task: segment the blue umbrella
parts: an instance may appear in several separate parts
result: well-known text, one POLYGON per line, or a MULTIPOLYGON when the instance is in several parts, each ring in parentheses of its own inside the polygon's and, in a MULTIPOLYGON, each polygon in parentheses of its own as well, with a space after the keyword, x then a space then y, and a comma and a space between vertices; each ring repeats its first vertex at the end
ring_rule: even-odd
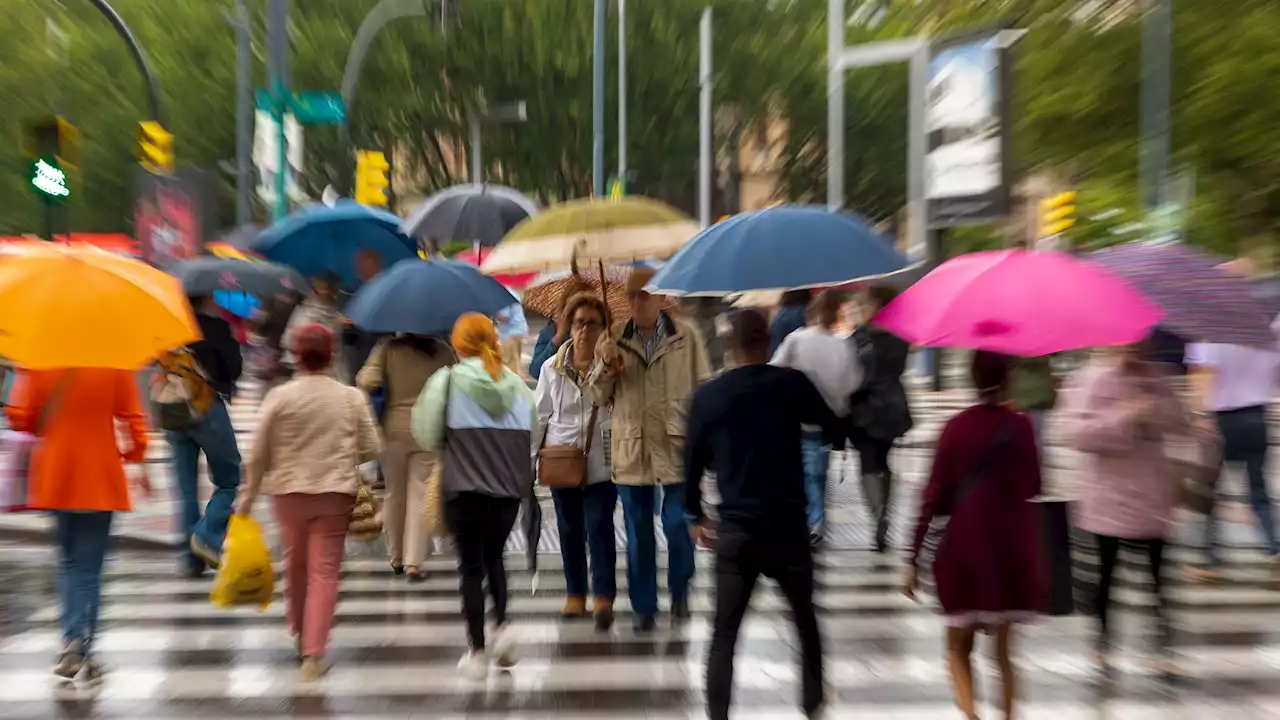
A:
POLYGON ((371 250, 380 255, 384 268, 405 259, 416 257, 417 251, 414 241, 399 233, 400 218, 390 213, 373 209, 350 201, 343 201, 332 207, 318 204, 305 207, 264 230, 251 242, 251 249, 269 259, 293 267, 308 278, 318 277, 326 271, 336 273, 348 287, 359 285, 355 267, 355 255, 362 250, 371 250))
POLYGON ((240 318, 251 318, 257 309, 261 308, 261 302, 255 297, 246 292, 226 290, 214 290, 213 295, 215 303, 224 309, 240 318))
POLYGON ((700 232, 663 265, 647 287, 652 291, 675 295, 716 296, 759 290, 782 290, 831 286, 889 276, 909 268, 907 259, 893 248, 890 240, 875 232, 863 219, 851 214, 831 212, 816 206, 782 206, 735 215, 700 232))
POLYGON ((475 266, 458 261, 436 259, 424 261, 417 258, 402 261, 369 282, 357 292, 347 306, 346 315, 359 329, 372 333, 407 333, 424 336, 447 335, 461 314, 472 312, 493 315, 514 302, 511 293, 494 279, 481 273, 475 266))

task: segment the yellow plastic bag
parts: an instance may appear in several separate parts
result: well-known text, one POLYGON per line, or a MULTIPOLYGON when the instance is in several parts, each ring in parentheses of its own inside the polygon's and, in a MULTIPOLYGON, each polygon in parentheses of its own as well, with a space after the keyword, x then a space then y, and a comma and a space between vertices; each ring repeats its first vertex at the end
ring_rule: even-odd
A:
POLYGON ((265 610, 273 599, 275 578, 270 552, 259 524, 250 517, 233 515, 230 520, 218 571, 214 580, 210 598, 214 606, 221 608, 236 606, 257 605, 260 610, 265 610))

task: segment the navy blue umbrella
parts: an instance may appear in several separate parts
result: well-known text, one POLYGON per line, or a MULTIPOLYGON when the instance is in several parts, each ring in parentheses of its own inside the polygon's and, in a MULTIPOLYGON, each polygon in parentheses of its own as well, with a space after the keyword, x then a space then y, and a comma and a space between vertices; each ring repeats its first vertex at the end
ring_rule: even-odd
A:
POLYGON ((908 260, 893 247, 889 239, 875 232, 863 219, 851 214, 830 212, 817 206, 782 206, 736 215, 703 230, 664 264, 647 287, 652 291, 675 295, 716 296, 759 290, 781 290, 831 286, 889 276, 909 268, 908 260))
POLYGON ((332 207, 320 204, 308 206, 295 212, 261 232, 251 243, 250 249, 273 261, 291 266, 308 278, 318 277, 327 271, 337 274, 349 288, 359 285, 354 259, 361 250, 370 250, 380 255, 384 267, 418 255, 415 242, 399 232, 400 217, 349 201, 342 201, 332 207))
POLYGON ((448 335, 459 317, 469 311, 491 316, 516 301, 509 290, 492 278, 483 274, 474 266, 460 261, 412 258, 398 263, 363 286, 354 296, 346 307, 346 315, 359 329, 372 333, 406 333, 425 336, 448 335))

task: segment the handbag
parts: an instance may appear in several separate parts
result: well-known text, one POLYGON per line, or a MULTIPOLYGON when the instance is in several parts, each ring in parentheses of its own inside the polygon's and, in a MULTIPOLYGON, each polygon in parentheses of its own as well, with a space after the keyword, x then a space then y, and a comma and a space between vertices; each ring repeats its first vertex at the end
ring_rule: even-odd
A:
POLYGON ((1165 441, 1165 455, 1175 479, 1178 505, 1198 514, 1205 515, 1211 513, 1215 505, 1217 488, 1223 457, 1223 440, 1219 433, 1210 428, 1195 426, 1186 436, 1176 441, 1165 441))
MULTIPOLYGON (((588 483, 588 458, 593 442, 600 407, 593 403, 587 430, 587 435, 583 449, 573 445, 542 446, 538 452, 539 465, 538 469, 539 485, 550 488, 582 488, 588 483)), ((546 436, 544 432, 543 443, 546 436)))
POLYGON ((442 427, 442 445, 428 478, 421 511, 430 536, 435 537, 445 537, 451 534, 447 524, 444 511, 445 501, 443 487, 443 471, 449 432, 447 420, 451 395, 452 371, 446 370, 449 374, 446 379, 446 392, 444 406, 445 416, 442 427))
POLYGON ((7 463, 0 467, 0 512, 7 513, 23 512, 33 509, 29 506, 30 468, 35 449, 66 390, 73 371, 68 370, 59 378, 38 415, 33 434, 7 430, 3 441, 7 463))
POLYGON ((951 517, 980 484, 987 470, 999 451, 1012 436, 1015 422, 1012 418, 1003 423, 973 469, 958 485, 947 513, 936 515, 930 520, 916 563, 920 576, 920 585, 932 594, 937 595, 933 577, 933 566, 944 542, 951 517))

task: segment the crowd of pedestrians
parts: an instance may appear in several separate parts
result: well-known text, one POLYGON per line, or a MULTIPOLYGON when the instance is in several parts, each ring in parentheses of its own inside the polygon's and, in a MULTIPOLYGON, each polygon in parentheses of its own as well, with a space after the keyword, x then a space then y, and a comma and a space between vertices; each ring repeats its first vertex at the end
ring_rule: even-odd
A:
MULTIPOLYGON (((549 487, 561 540, 566 620, 590 617, 601 632, 614 626, 617 590, 614 518, 620 508, 625 527, 627 584, 634 632, 654 633, 661 612, 655 518, 660 518, 669 553, 666 607, 673 627, 688 621, 696 545, 714 552, 715 610, 706 681, 709 714, 716 720, 729 717, 735 642, 759 577, 774 579, 790 606, 800 640, 801 707, 810 719, 824 713, 822 639, 814 608, 815 556, 824 541, 829 453, 848 447, 857 452, 876 551, 889 551, 891 449, 914 426, 903 377, 911 349, 905 341, 864 321, 847 337, 835 328, 873 315, 893 299, 893 290, 873 286, 857 303, 837 291, 787 293, 771 322, 758 310, 733 310, 720 319, 717 343, 728 351, 725 370, 714 371, 700 327, 645 290, 653 271, 637 266, 626 280, 627 319, 609 326, 610 310, 597 292, 570 292, 538 339, 531 367, 520 367, 519 345, 528 331, 518 299, 494 318, 464 314, 447 337, 362 337, 343 316, 337 277, 317 278, 302 304, 270 303, 260 328, 288 372, 272 370, 259 428, 243 468, 228 409, 242 371, 240 346, 209 298, 191 298, 204 339, 162 360, 155 375, 186 389, 181 422, 165 414, 186 539, 180 569, 192 577, 218 565, 230 515, 250 513, 259 495, 270 495, 283 543, 286 615, 305 681, 321 678, 339 590, 344 545, 366 464, 377 459, 386 490, 382 512, 391 572, 421 582, 436 539, 449 535, 457 558, 467 648, 459 670, 474 681, 517 662, 517 639, 509 620, 504 548, 524 501, 539 481, 549 487), (205 457, 214 493, 202 511, 197 477, 200 453, 205 457)), ((1266 481, 1266 417, 1280 364, 1277 350, 1194 344, 1184 354, 1194 389, 1191 408, 1183 403, 1167 369, 1139 345, 1098 351, 1059 388, 1051 358, 1015 359, 988 352, 974 352, 970 371, 978 402, 945 424, 905 550, 907 596, 926 585, 938 600, 946 627, 946 658, 960 711, 977 717, 971 658, 977 633, 994 635, 1004 714, 1012 718, 1018 686, 1012 654, 1016 626, 1044 612, 1049 583, 1035 499, 1041 492, 1047 411, 1054 410, 1054 428, 1087 462, 1073 523, 1094 538, 1102 564, 1093 606, 1099 666, 1108 666, 1114 641, 1109 609, 1118 549, 1123 542, 1145 550, 1155 588, 1159 670, 1176 676, 1163 572, 1178 490, 1167 449, 1172 439, 1204 431, 1223 437, 1225 462, 1245 467, 1252 506, 1272 557, 1280 552, 1266 481)), ((34 501, 55 511, 64 650, 54 671, 61 677, 101 677, 94 655, 102 571, 113 514, 131 509, 123 463, 143 460, 148 430, 132 373, 68 369, 19 373, 7 409, 12 426, 43 438, 31 478, 34 501)), ((1207 567, 1186 570, 1200 581, 1219 579, 1213 512, 1206 527, 1207 567)))

